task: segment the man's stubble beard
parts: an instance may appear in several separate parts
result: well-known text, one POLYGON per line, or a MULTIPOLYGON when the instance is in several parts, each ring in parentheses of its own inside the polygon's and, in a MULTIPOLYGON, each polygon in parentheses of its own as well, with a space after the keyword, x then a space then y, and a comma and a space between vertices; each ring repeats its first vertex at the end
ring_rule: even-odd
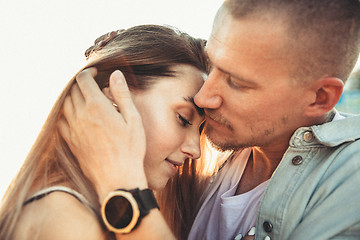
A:
POLYGON ((221 152, 230 151, 237 151, 251 146, 248 144, 240 144, 236 142, 229 140, 224 139, 224 141, 220 142, 213 141, 215 140, 211 138, 211 132, 214 131, 213 127, 208 125, 206 125, 204 131, 205 135, 209 141, 212 147, 221 152))

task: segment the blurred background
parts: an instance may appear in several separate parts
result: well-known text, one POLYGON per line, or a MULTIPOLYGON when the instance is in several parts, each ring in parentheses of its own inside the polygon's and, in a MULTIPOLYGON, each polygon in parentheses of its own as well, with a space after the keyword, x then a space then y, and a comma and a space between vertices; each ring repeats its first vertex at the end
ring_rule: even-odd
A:
POLYGON ((339 111, 350 113, 359 114, 360 112, 360 76, 359 61, 358 59, 358 63, 352 74, 345 85, 345 88, 343 93, 336 107, 339 111))
MULTIPOLYGON (((110 31, 129 27, 141 24, 165 24, 174 26, 196 37, 207 39, 210 34, 213 19, 218 8, 221 4, 222 0, 118 0, 64 0, 60 1, 48 0, 0 0, 0 69, 1 77, 0 110, 1 114, 0 123, 0 198, 18 170, 35 140, 53 104, 67 82, 85 63, 84 51, 93 44, 94 40, 101 35, 110 31)), ((338 106, 338 110, 355 113, 360 113, 360 73, 356 72, 351 78, 338 106)))

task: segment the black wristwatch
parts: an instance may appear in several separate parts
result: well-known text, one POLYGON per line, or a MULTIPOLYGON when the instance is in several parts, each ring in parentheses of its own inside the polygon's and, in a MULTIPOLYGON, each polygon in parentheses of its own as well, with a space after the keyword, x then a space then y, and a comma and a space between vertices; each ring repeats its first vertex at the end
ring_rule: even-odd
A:
POLYGON ((159 208, 155 197, 152 190, 148 189, 140 190, 137 188, 131 190, 119 189, 112 192, 107 196, 103 203, 101 207, 101 215, 104 223, 108 230, 115 233, 119 233, 124 234, 129 233, 138 226, 142 218, 146 216, 152 208, 159 208))

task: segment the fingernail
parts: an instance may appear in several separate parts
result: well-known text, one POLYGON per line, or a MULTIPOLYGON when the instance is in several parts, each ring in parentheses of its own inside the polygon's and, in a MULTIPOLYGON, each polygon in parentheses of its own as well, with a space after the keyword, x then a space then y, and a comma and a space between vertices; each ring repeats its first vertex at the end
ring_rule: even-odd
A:
POLYGON ((256 231, 256 228, 254 227, 252 227, 249 232, 248 235, 250 236, 254 236, 256 231))
POLYGON ((242 238, 242 234, 238 234, 234 239, 235 240, 241 240, 242 238))
POLYGON ((116 83, 124 83, 125 81, 125 79, 122 73, 120 72, 122 71, 117 70, 113 73, 114 75, 114 79, 116 83))

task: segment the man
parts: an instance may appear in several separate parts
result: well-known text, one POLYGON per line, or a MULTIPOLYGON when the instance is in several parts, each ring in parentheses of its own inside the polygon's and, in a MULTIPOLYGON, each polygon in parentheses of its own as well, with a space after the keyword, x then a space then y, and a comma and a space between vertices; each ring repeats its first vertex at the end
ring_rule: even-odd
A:
POLYGON ((197 105, 205 109, 207 126, 205 132, 212 142, 224 149, 237 149, 251 147, 251 151, 243 150, 230 164, 229 170, 222 169, 224 177, 221 183, 216 184, 200 210, 190 235, 191 239, 198 239, 203 236, 210 240, 218 228, 217 239, 229 239, 236 235, 236 230, 244 234, 256 220, 256 235, 260 240, 267 236, 273 239, 319 239, 360 237, 360 194, 354 194, 359 177, 360 142, 355 140, 360 138, 360 117, 346 118, 333 109, 340 97, 344 82, 348 77, 358 57, 359 47, 360 10, 358 1, 263 1, 231 0, 224 3, 215 20, 213 31, 207 45, 207 50, 213 69, 195 99, 197 105), (235 173, 240 176, 232 185, 226 181, 227 171, 232 172, 240 162, 247 162, 246 166, 235 173), (247 213, 242 220, 235 217, 247 213), (260 204, 257 219, 255 212, 260 204), (222 189, 223 184, 229 184, 226 189, 222 189), (247 229, 241 229, 248 224, 247 229))
MULTIPOLYGON (((360 239, 360 192, 357 187, 360 182, 360 117, 338 113, 334 108, 342 93, 343 86, 358 58, 360 45, 360 4, 358 0, 300 0, 296 1, 280 0, 227 0, 217 14, 207 48, 208 55, 213 67, 205 83, 195 98, 195 103, 206 110, 206 123, 205 132, 214 145, 223 150, 236 150, 232 157, 219 172, 207 191, 189 236, 190 239, 240 239, 251 227, 256 226, 255 239, 360 239)), ((68 144, 77 149, 76 157, 85 159, 83 149, 94 148, 99 152, 88 161, 115 162, 119 160, 109 141, 101 143, 102 136, 85 144, 78 140, 92 133, 76 133, 75 129, 64 130, 68 144)), ((116 177, 111 175, 98 178, 104 187, 100 192, 100 197, 120 186, 115 183, 116 177)), ((130 102, 123 87, 118 87, 122 92, 117 99, 124 117, 135 110, 129 107, 130 102)), ((165 228, 157 212, 153 211, 146 219, 157 221, 155 232, 165 228)), ((87 91, 85 87, 80 87, 82 92, 93 102, 101 96, 95 91, 87 91)), ((99 112, 96 121, 101 122, 101 104, 91 104, 87 107, 93 112, 99 112)), ((77 80, 84 86, 92 77, 88 72, 77 80)), ((129 187, 137 187, 131 180, 137 177, 128 175, 129 187)), ((89 129, 86 118, 82 117, 84 129, 89 129)), ((140 226, 140 231, 151 225, 145 223, 140 226)), ((131 158, 142 159, 132 152, 131 158)), ((70 127, 76 121, 69 118, 70 127)), ((112 136, 114 144, 119 136, 112 136)), ((147 186, 141 179, 139 186, 147 186)), ((117 92, 115 83, 112 88, 117 92)), ((130 124, 127 128, 134 129, 130 124)))

